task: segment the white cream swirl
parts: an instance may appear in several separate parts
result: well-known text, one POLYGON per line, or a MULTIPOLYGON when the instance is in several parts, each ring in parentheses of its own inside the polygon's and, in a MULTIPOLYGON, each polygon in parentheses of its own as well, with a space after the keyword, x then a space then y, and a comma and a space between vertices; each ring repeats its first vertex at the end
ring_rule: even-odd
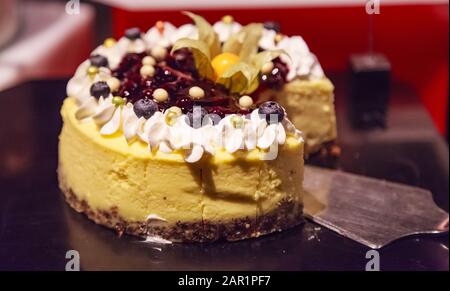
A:
POLYGON ((133 40, 126 37, 121 37, 117 43, 116 45, 119 49, 119 53, 123 54, 122 55, 122 56, 126 54, 127 53, 142 53, 146 51, 147 47, 146 43, 145 42, 142 38, 133 39, 133 40))
POLYGON ((110 135, 116 133, 121 129, 127 142, 131 142, 142 132, 142 128, 145 121, 144 117, 138 118, 134 112, 132 103, 128 103, 125 105, 115 105, 112 101, 113 99, 112 94, 106 98, 100 97, 98 101, 93 97, 88 98, 78 109, 75 114, 76 118, 80 120, 85 120, 91 118, 97 125, 101 126, 100 130, 100 134, 105 135, 110 135))
POLYGON ((242 25, 237 22, 226 23, 222 21, 217 21, 213 26, 213 28, 218 35, 221 42, 224 42, 229 39, 231 35, 237 33, 241 30, 242 26, 242 25))
POLYGON ((262 49, 267 50, 273 50, 277 48, 277 46, 275 42, 275 39, 277 32, 271 29, 264 29, 263 32, 262 36, 259 42, 259 45, 262 49))
POLYGON ((86 71, 88 69, 86 68, 83 74, 83 70, 86 64, 86 61, 80 65, 80 71, 73 77, 69 81, 67 85, 66 92, 68 96, 73 97, 77 100, 78 104, 84 103, 90 96, 90 88, 93 83, 100 81, 105 81, 111 77, 111 72, 108 68, 104 67, 99 68, 99 72, 94 76, 89 76, 86 71))
POLYGON ((100 55, 106 57, 108 60, 108 64, 111 69, 113 69, 117 68, 126 52, 126 49, 123 48, 124 44, 122 43, 120 47, 117 42, 114 45, 110 46, 101 45, 96 48, 91 54, 92 55, 100 55))
POLYGON ((316 78, 323 78, 323 71, 320 66, 315 55, 310 52, 308 47, 302 37, 298 36, 291 37, 285 37, 278 43, 277 48, 282 49, 290 56, 282 55, 280 57, 284 63, 288 64, 289 72, 287 76, 288 81, 292 80, 298 76, 305 78, 311 77, 316 78))
POLYGON ((170 38, 171 45, 172 44, 173 44, 179 39, 183 38, 198 39, 198 30, 196 26, 192 24, 186 24, 177 28, 176 30, 170 38))
POLYGON ((176 32, 177 32, 177 28, 172 24, 169 22, 164 22, 163 25, 163 29, 161 30, 154 26, 148 30, 144 37, 144 39, 149 49, 150 48, 156 47, 158 46, 167 47, 171 45, 172 44, 171 39, 176 32))
POLYGON ((288 54, 280 56, 281 60, 287 64, 289 69, 287 80, 290 81, 297 77, 312 79, 319 79, 324 77, 324 73, 315 55, 311 53, 305 41, 299 36, 291 36, 293 37, 284 36, 280 42, 276 43, 275 38, 277 33, 273 30, 264 29, 263 35, 259 43, 260 47, 266 50, 282 49, 288 54))
POLYGON ((133 104, 119 105, 112 104, 113 97, 111 95, 106 98, 101 97, 98 101, 93 97, 88 98, 78 109, 75 114, 77 119, 87 121, 91 120, 100 126, 100 135, 112 135, 121 129, 125 138, 129 143, 134 141, 136 137, 148 145, 150 151, 159 151, 165 153, 171 153, 175 151, 183 153, 185 161, 189 163, 194 163, 200 160, 205 153, 213 155, 220 149, 224 149, 229 153, 234 153, 240 150, 250 151, 255 149, 268 150, 271 146, 284 144, 288 133, 301 140, 301 134, 286 117, 281 123, 268 124, 265 119, 260 117, 256 108, 248 117, 233 114, 227 116, 214 125, 211 119, 204 119, 203 126, 196 128, 191 127, 187 122, 186 115, 179 115, 170 125, 167 121, 167 112, 156 112, 147 120, 137 117, 133 110, 133 104), (236 127, 232 121, 236 117, 242 121, 242 126, 236 127))
POLYGON ((85 76, 88 69, 91 64, 90 60, 88 59, 84 61, 77 67, 77 68, 75 72, 74 78, 75 77, 85 76))

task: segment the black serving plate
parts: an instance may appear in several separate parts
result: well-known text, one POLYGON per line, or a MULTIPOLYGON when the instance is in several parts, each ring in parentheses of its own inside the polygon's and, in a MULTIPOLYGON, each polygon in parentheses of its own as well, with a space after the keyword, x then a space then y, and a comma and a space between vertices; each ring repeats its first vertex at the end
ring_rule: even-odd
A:
MULTIPOLYGON (((81 270, 364 270, 367 262, 366 255, 368 248, 308 221, 303 225, 280 233, 234 243, 151 245, 131 236, 116 237, 115 232, 95 224, 67 206, 59 190, 56 176, 58 135, 61 125, 59 110, 65 94, 65 80, 37 81, 0 93, 0 270, 64 270, 67 260, 65 256, 68 250, 76 250, 80 253, 81 270)), ((431 190, 439 206, 448 211, 448 146, 434 130, 428 117, 411 92, 399 85, 395 87, 387 131, 357 132, 348 126, 345 100, 346 92, 345 81, 341 75, 336 75, 334 79, 336 87, 340 141, 342 152, 339 167, 344 170, 422 187, 431 190)), ((418 236, 400 240, 380 250, 380 270, 449 270, 448 234, 437 236, 418 236)))

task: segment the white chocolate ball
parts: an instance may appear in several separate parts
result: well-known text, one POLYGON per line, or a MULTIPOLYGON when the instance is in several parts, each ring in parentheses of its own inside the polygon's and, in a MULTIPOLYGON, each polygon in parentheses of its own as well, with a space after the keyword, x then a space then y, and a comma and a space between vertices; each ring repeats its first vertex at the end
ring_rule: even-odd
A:
POLYGON ((141 76, 146 77, 151 77, 153 76, 155 72, 155 68, 153 66, 149 65, 145 65, 141 67, 140 72, 141 76))
POLYGON ((120 84, 120 80, 114 77, 112 77, 106 80, 107 83, 110 88, 111 92, 114 92, 119 90, 120 84))
POLYGON ((145 56, 142 60, 142 64, 144 65, 148 65, 153 66, 157 63, 156 62, 154 58, 150 56, 145 56))
POLYGON ((161 60, 165 58, 167 54, 167 49, 161 46, 157 46, 151 49, 151 55, 157 60, 161 60))
POLYGON ((189 94, 192 99, 202 99, 205 95, 205 93, 203 89, 197 86, 194 86, 189 89, 189 94))
POLYGON ((159 88, 155 90, 152 95, 154 99, 158 102, 163 102, 168 100, 169 96, 168 92, 164 89, 163 88, 159 88))
POLYGON ((239 97, 239 106, 246 109, 250 108, 253 104, 253 100, 250 96, 246 95, 239 97))
POLYGON ((274 67, 274 66, 273 62, 268 62, 266 63, 261 67, 261 71, 263 74, 267 74, 271 73, 274 67))

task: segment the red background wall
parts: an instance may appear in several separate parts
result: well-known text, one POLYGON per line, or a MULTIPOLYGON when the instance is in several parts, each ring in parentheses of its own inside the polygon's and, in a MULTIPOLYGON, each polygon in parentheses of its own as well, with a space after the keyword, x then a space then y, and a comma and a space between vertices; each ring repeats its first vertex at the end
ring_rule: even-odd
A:
MULTIPOLYGON (((414 88, 429 111, 437 127, 441 133, 445 132, 447 121, 449 92, 448 87, 449 9, 448 4, 396 5, 381 5, 380 14, 373 15, 374 49, 387 55, 392 64, 394 80, 408 83, 414 88)), ((291 7, 264 9, 241 8, 237 9, 193 10, 205 17, 211 22, 217 21, 225 14, 232 14, 238 22, 245 23, 256 21, 275 20, 281 24, 283 33, 290 35, 297 34, 302 35, 312 51, 317 55, 325 71, 338 71, 347 69, 349 54, 363 52, 368 49, 368 18, 363 5, 359 6, 329 7, 291 7)), ((146 30, 159 20, 166 20, 180 26, 190 20, 178 11, 130 11, 114 8, 112 14, 114 36, 119 38, 127 27, 137 26, 146 30)))

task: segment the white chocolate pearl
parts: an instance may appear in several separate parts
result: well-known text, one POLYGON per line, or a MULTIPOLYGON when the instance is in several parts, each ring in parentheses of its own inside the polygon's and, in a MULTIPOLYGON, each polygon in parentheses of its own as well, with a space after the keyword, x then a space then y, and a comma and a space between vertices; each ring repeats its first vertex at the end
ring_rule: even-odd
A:
POLYGON ((189 94, 192 99, 202 99, 204 97, 205 93, 203 89, 197 86, 194 86, 189 89, 189 94))
POLYGON ((107 81, 106 81, 108 85, 109 86, 111 91, 114 92, 118 90, 120 86, 120 80, 114 77, 110 77, 112 78, 107 79, 107 81))
POLYGON ((155 90, 152 95, 155 100, 159 102, 163 102, 167 100, 169 96, 167 91, 166 90, 162 88, 159 88, 155 90))
POLYGON ((268 74, 273 71, 274 66, 273 62, 268 62, 266 63, 262 66, 261 71, 264 74, 268 74))
POLYGON ((240 107, 245 108, 249 108, 253 105, 253 101, 251 97, 247 95, 246 95, 239 97, 239 103, 240 107))
POLYGON ((164 59, 167 54, 167 49, 161 46, 157 46, 151 49, 151 55, 158 60, 160 60, 164 59))
POLYGON ((149 77, 153 76, 155 72, 155 68, 153 66, 149 65, 145 65, 143 66, 142 66, 140 70, 140 74, 145 77, 149 77))
POLYGON ((150 56, 145 56, 142 60, 142 64, 144 65, 148 65, 152 66, 156 64, 156 62, 154 58, 150 56))

